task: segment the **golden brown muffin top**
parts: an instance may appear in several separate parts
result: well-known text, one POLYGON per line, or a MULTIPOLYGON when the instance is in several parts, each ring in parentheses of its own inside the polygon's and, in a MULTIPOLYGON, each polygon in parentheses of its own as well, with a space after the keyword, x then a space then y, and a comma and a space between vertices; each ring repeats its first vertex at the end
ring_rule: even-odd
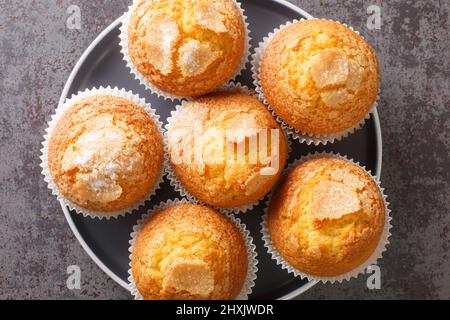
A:
POLYGON ((234 0, 142 0, 137 5, 132 13, 128 28, 129 52, 133 62, 140 73, 161 90, 180 96, 195 96, 211 92, 234 74, 244 53, 245 43, 245 26, 240 12, 234 0))
POLYGON ((148 192, 157 180, 162 169, 163 155, 163 148, 161 135, 153 120, 141 107, 126 99, 115 96, 97 95, 74 102, 59 120, 52 132, 49 145, 49 166, 52 177, 62 194, 70 201, 84 208, 95 211, 106 212, 117 211, 131 206, 148 192))
POLYGON ((151 218, 140 231, 135 242, 131 262, 133 278, 140 293, 146 299, 235 299, 240 292, 246 277, 248 266, 248 260, 245 243, 237 227, 228 219, 214 210, 203 206, 191 204, 180 204, 161 211, 151 218))
POLYGON ((272 241, 279 252, 292 266, 305 273, 318 276, 337 276, 350 271, 365 262, 373 252, 378 244, 383 230, 385 218, 385 209, 381 193, 375 181, 362 169, 350 161, 326 157, 310 160, 297 166, 290 172, 272 199, 269 210, 269 230, 272 241))
POLYGON ((168 146, 172 167, 184 187, 192 194, 203 202, 220 207, 234 207, 254 203, 265 195, 273 186, 279 178, 286 160, 286 143, 285 138, 278 124, 270 113, 260 101, 244 93, 238 92, 224 92, 203 97, 185 103, 180 111, 171 119, 168 131, 168 146))
POLYGON ((275 35, 268 45, 263 55, 261 66, 261 83, 264 94, 270 104, 280 117, 293 128, 311 134, 331 134, 340 132, 350 128, 360 121, 369 112, 375 101, 379 90, 379 67, 375 51, 370 46, 363 38, 348 28, 340 24, 329 20, 314 19, 294 23, 284 28, 275 35))

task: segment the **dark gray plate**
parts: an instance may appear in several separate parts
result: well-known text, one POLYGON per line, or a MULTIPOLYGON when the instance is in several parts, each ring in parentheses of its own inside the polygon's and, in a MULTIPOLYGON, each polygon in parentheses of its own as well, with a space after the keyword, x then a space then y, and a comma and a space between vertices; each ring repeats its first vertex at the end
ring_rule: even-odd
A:
MULTIPOLYGON (((166 179, 163 186, 152 200, 147 202, 144 209, 121 218, 108 221, 87 218, 70 211, 62 205, 68 223, 85 250, 99 266, 104 271, 123 287, 127 289, 129 255, 128 250, 131 229, 142 213, 161 201, 179 197, 178 193, 174 192, 166 179)), ((164 122, 176 104, 156 97, 137 82, 126 67, 120 52, 119 41, 120 18, 111 25, 91 44, 74 69, 65 87, 60 103, 75 93, 96 86, 115 86, 128 89, 147 99, 157 111, 164 122)), ((249 212, 240 216, 252 233, 257 248, 259 263, 258 277, 250 299, 290 299, 300 294, 316 284, 292 276, 275 264, 264 248, 260 233, 261 216, 263 212, 261 204, 249 212)), ((290 161, 313 151, 335 151, 359 161, 379 177, 381 169, 381 133, 376 111, 367 122, 364 128, 343 141, 324 147, 307 146, 294 141, 290 161)), ((261 39, 276 27, 290 20, 311 17, 304 11, 282 0, 270 1, 246 0, 242 2, 250 25, 253 48, 259 43, 261 39)), ((248 86, 252 86, 250 66, 238 80, 248 86)))

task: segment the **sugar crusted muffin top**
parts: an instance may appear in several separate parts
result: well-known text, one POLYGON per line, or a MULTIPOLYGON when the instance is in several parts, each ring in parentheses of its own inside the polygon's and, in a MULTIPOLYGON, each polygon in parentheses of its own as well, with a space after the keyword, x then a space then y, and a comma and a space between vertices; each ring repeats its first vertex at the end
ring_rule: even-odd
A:
POLYGON ((268 45, 263 55, 261 66, 261 81, 264 94, 272 107, 283 120, 292 127, 303 132, 313 134, 331 134, 340 132, 350 128, 364 118, 375 102, 379 87, 379 66, 375 52, 363 38, 345 26, 329 20, 315 19, 294 23, 284 28, 275 35, 268 45))
POLYGON ((141 199, 155 184, 162 170, 163 156, 163 148, 161 135, 153 120, 141 107, 126 99, 115 96, 99 95, 77 100, 61 117, 52 132, 49 145, 49 167, 52 177, 62 194, 70 201, 84 208, 105 213, 125 209, 131 206, 141 199))
POLYGON ((269 207, 269 232, 274 245, 283 257, 293 266, 304 273, 317 276, 337 276, 352 270, 366 261, 374 251, 380 239, 384 227, 385 215, 385 210, 382 196, 375 182, 365 171, 350 161, 326 157, 308 161, 295 167, 288 175, 274 195, 269 207))
POLYGON ((240 12, 234 0, 142 0, 137 5, 131 15, 128 31, 128 49, 132 60, 139 72, 153 84, 161 90, 174 95, 185 96, 195 96, 211 92, 234 74, 244 53, 245 43, 245 26, 240 12))
POLYGON ((244 240, 236 226, 224 216, 207 207, 191 204, 180 204, 161 211, 151 218, 142 229, 137 236, 132 254, 131 264, 133 277, 137 287, 144 299, 235 299, 240 292, 245 281, 248 267, 248 259, 244 240))
POLYGON ((224 92, 202 97, 185 103, 182 109, 170 121, 168 131, 168 142, 169 154, 172 168, 184 187, 192 194, 203 202, 220 207, 228 208, 254 203, 265 195, 274 185, 280 176, 286 161, 287 154, 285 137, 278 124, 260 101, 244 93, 238 92, 224 92), (252 138, 254 145, 250 142, 252 138))

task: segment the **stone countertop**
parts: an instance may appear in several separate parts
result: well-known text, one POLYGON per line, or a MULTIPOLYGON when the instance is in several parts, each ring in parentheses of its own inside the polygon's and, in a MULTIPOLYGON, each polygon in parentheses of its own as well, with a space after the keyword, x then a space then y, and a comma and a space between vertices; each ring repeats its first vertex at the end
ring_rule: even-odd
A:
MULTIPOLYGON (((392 243, 381 262, 381 290, 367 289, 365 276, 341 284, 329 285, 318 284, 299 298, 304 299, 428 299, 433 298, 450 299, 450 176, 449 172, 450 116, 450 43, 449 8, 444 1, 368 1, 290 0, 314 16, 333 19, 348 23, 361 32, 378 51, 382 72, 382 91, 379 111, 383 134, 383 159, 382 184, 386 189, 393 210, 394 224, 392 243), (381 9, 381 29, 368 30, 366 9, 371 5, 378 5, 381 9)), ((46 122, 55 108, 64 85, 75 63, 94 38, 126 9, 129 1, 50 0, 46 1, 0 1, 0 182, 0 299, 60 298, 65 299, 127 299, 131 296, 99 269, 83 250, 69 229, 56 199, 50 193, 40 174, 39 161, 39 149, 46 122), (68 265, 79 265, 82 271, 81 290, 69 290, 66 286, 66 270, 68 265), (76 4, 81 10, 81 30, 71 30, 66 27, 67 9, 76 4)))

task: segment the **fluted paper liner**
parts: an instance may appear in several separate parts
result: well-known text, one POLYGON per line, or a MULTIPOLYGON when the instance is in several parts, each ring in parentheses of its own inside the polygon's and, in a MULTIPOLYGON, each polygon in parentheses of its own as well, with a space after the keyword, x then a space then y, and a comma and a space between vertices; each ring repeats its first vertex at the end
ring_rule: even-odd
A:
MULTIPOLYGON (((226 214, 227 218, 232 221, 235 226, 237 227, 245 243, 248 260, 248 269, 246 278, 240 293, 236 298, 236 300, 247 300, 253 289, 257 275, 258 268, 257 266, 258 262, 257 258, 256 247, 253 243, 253 239, 243 223, 237 218, 230 214, 226 214)), ((130 253, 129 258, 130 260, 128 273, 129 289, 135 300, 143 300, 143 298, 136 286, 133 276, 131 266, 132 253, 133 251, 136 238, 141 230, 153 215, 165 209, 178 205, 191 203, 189 200, 184 198, 180 199, 176 198, 177 199, 162 202, 154 207, 141 217, 133 228, 132 232, 130 235, 131 239, 129 242, 130 245, 129 250, 130 253)))
MULTIPOLYGON (((366 120, 370 118, 370 114, 375 113, 379 99, 379 94, 369 112, 366 114, 364 118, 351 127, 343 131, 333 134, 317 135, 301 132, 301 131, 291 127, 279 116, 276 113, 270 105, 264 94, 261 82, 260 73, 262 57, 265 50, 270 42, 277 33, 291 24, 307 20, 303 18, 299 20, 294 20, 280 26, 268 34, 259 44, 252 55, 251 60, 251 66, 253 82, 256 88, 256 91, 261 99, 286 132, 295 139, 308 145, 316 145, 332 143, 339 141, 347 137, 351 134, 364 127, 366 120)), ((348 28, 357 34, 361 36, 359 32, 355 30, 351 27, 338 21, 330 20, 341 24, 348 28)))
MULTIPOLYGON (((183 197, 188 199, 192 202, 198 203, 224 213, 245 213, 251 210, 262 201, 263 197, 254 203, 237 207, 227 208, 212 206, 201 201, 191 194, 182 184, 174 172, 170 163, 170 157, 168 149, 168 133, 171 121, 182 109, 188 102, 188 100, 183 100, 181 104, 177 105, 175 110, 171 112, 171 116, 167 118, 167 122, 164 133, 165 145, 167 149, 168 165, 166 166, 167 172, 167 177, 172 187, 183 197)), ((230 82, 230 83, 219 88, 217 92, 235 91, 237 90, 241 92, 246 93, 259 100, 259 98, 257 94, 246 86, 236 82, 230 82)), ((291 142, 283 127, 282 131, 285 137, 287 149, 287 160, 291 151, 291 142)))
MULTIPOLYGON (((121 52, 128 68, 135 78, 141 84, 159 97, 163 97, 164 99, 168 99, 172 101, 177 100, 192 99, 188 96, 180 96, 171 94, 160 89, 149 81, 135 66, 130 56, 128 48, 128 26, 132 13, 140 0, 134 0, 132 4, 122 18, 122 23, 120 29, 120 42, 121 52)), ((246 69, 246 65, 249 61, 251 47, 250 43, 251 39, 250 35, 249 24, 243 8, 240 2, 234 0, 244 22, 245 36, 245 43, 244 52, 241 58, 241 60, 234 73, 230 78, 224 81, 224 85, 241 75, 242 71, 246 69)))
POLYGON ((89 210, 74 203, 65 198, 61 193, 57 185, 53 180, 48 165, 48 154, 49 142, 54 128, 64 113, 76 102, 87 97, 99 95, 109 95, 124 98, 131 101, 145 110, 152 119, 159 130, 163 144, 164 142, 164 132, 162 124, 155 110, 143 99, 129 91, 124 89, 112 88, 108 86, 107 88, 102 87, 90 89, 78 93, 67 99, 63 104, 58 107, 48 123, 48 127, 44 136, 43 147, 41 150, 42 154, 40 158, 41 162, 42 173, 44 176, 44 180, 48 183, 48 188, 52 190, 52 194, 56 196, 58 200, 62 201, 70 210, 73 210, 85 217, 104 219, 117 218, 133 211, 144 205, 146 201, 152 197, 160 187, 164 177, 168 163, 167 158, 167 153, 165 152, 160 174, 154 185, 145 196, 140 199, 137 203, 125 209, 111 212, 101 212, 89 210))
POLYGON ((354 162, 353 160, 339 154, 324 152, 320 153, 316 152, 300 158, 289 165, 280 183, 283 181, 291 170, 298 165, 312 159, 328 157, 346 160, 354 163, 370 175, 376 183, 383 200, 385 211, 385 219, 383 231, 377 246, 371 256, 362 264, 356 268, 348 272, 338 276, 332 277, 322 277, 305 273, 289 264, 283 257, 276 248, 271 239, 268 227, 268 216, 271 199, 277 188, 271 193, 267 202, 266 201, 265 213, 261 225, 262 238, 264 242, 264 245, 271 256, 281 268, 286 270, 294 275, 310 281, 319 281, 325 283, 329 282, 331 283, 338 282, 340 283, 344 280, 349 280, 361 274, 364 274, 367 267, 376 264, 378 260, 382 258, 383 251, 386 251, 386 247, 389 243, 389 237, 391 236, 390 229, 392 228, 389 204, 383 188, 381 188, 379 179, 373 175, 357 162, 354 162))

